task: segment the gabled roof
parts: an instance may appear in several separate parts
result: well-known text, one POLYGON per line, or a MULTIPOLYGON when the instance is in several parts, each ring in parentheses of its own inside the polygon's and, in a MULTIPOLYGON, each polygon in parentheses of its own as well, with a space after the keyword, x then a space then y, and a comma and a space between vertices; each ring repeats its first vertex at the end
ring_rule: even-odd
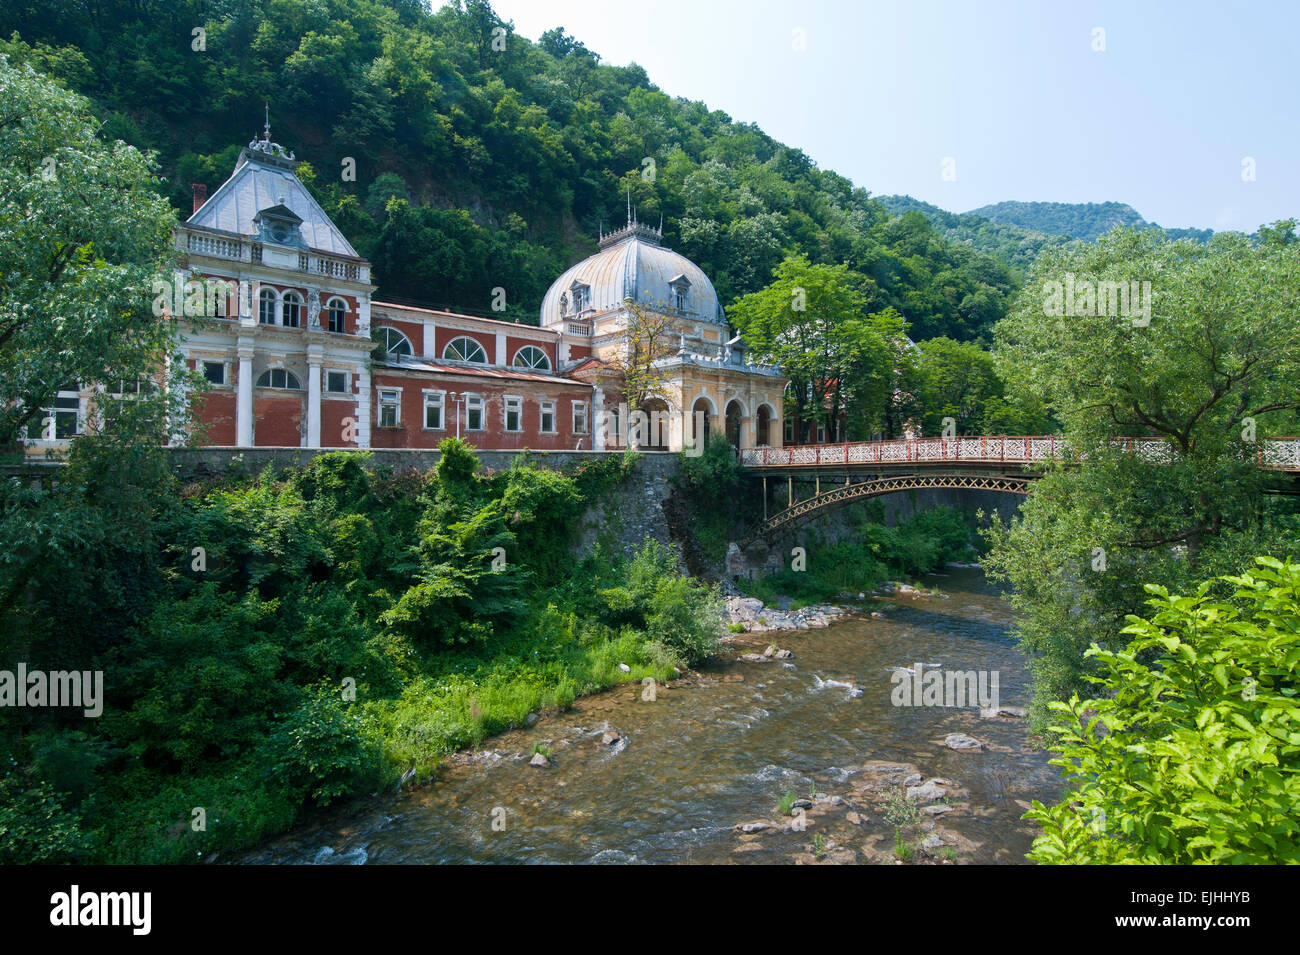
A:
POLYGON ((290 163, 260 158, 260 154, 245 148, 231 176, 188 220, 187 224, 248 236, 256 234, 254 219, 259 213, 282 205, 301 219, 300 231, 305 242, 314 250, 359 258, 356 251, 298 179, 290 163))

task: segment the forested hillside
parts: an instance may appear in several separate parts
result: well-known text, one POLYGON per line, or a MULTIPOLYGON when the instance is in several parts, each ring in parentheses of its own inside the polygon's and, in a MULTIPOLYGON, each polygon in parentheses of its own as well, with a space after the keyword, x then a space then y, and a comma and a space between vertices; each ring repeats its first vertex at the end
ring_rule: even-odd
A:
POLYGON ((1166 229, 1147 221, 1131 206, 1120 202, 1087 203, 1025 202, 1005 201, 972 210, 967 215, 983 217, 995 223, 1014 226, 1047 234, 1093 241, 1117 226, 1160 229, 1171 239, 1190 238, 1204 242, 1214 233, 1207 229, 1166 229))
POLYGON ((0 52, 56 77, 95 102, 105 134, 156 151, 170 200, 180 213, 189 213, 191 182, 215 188, 230 172, 240 147, 260 132, 268 101, 274 138, 308 162, 302 171, 325 208, 374 266, 382 294, 484 312, 494 286, 507 289, 508 315, 532 321, 548 283, 574 260, 593 251, 599 227, 623 224, 628 188, 642 221, 664 221, 667 242, 692 258, 714 279, 724 305, 763 287, 786 255, 803 253, 814 263, 846 264, 861 285, 870 313, 893 307, 908 320, 913 338, 981 339, 1004 313, 1017 279, 1004 264, 966 245, 950 242, 921 216, 893 218, 861 188, 791 148, 705 104, 666 96, 637 65, 610 66, 558 27, 535 43, 519 36, 482 0, 464 0, 431 14, 413 0, 55 0, 19 0, 0 21, 0 52), (351 158, 356 179, 344 178, 351 158))

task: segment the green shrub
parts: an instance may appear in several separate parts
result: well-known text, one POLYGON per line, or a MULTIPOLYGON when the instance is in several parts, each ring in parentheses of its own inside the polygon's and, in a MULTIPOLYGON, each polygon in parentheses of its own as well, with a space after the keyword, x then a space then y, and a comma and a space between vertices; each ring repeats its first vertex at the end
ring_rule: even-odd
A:
POLYGON ((1149 585, 1151 619, 1129 616, 1131 641, 1122 651, 1088 650, 1099 663, 1098 698, 1050 704, 1067 722, 1052 728, 1060 734, 1059 757, 1052 761, 1075 783, 1059 804, 1049 808, 1036 801, 1027 816, 1044 826, 1029 856, 1040 862, 1075 864, 1110 863, 1196 864, 1300 862, 1300 817, 1300 704, 1297 700, 1297 670, 1300 666, 1300 565, 1260 557, 1255 571, 1223 578, 1237 587, 1232 603, 1210 600, 1211 580, 1200 585, 1195 596, 1172 596, 1162 587, 1149 585))

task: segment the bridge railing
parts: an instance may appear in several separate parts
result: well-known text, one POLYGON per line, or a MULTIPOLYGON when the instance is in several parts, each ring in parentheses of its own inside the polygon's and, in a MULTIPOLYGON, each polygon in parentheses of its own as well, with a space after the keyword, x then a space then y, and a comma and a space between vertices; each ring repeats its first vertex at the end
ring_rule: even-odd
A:
MULTIPOLYGON (((914 463, 1027 464, 1054 458, 1067 452, 1069 446, 1060 437, 1049 436, 967 436, 948 438, 939 437, 814 445, 797 445, 780 448, 752 448, 741 451, 741 464, 747 467, 791 467, 876 464, 901 464, 914 463)), ((1259 467, 1300 472, 1300 438, 1282 438, 1261 442, 1257 453, 1259 467)), ((1115 441, 1148 461, 1169 462, 1174 454, 1172 445, 1163 438, 1120 438, 1115 441)))

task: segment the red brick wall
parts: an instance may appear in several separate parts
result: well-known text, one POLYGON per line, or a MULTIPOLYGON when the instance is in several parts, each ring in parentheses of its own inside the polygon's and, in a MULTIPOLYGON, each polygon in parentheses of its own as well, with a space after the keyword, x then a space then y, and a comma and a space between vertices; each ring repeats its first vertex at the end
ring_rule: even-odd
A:
POLYGON ((261 446, 297 447, 302 445, 302 427, 305 399, 305 395, 293 394, 276 394, 267 390, 254 388, 254 445, 261 446))
POLYGON ((197 420, 206 427, 206 444, 217 446, 234 446, 237 440, 237 398, 234 393, 227 391, 210 391, 192 396, 192 405, 197 420))
POLYGON ((470 431, 466 429, 465 400, 460 400, 461 437, 477 447, 494 450, 532 449, 545 450, 574 449, 581 438, 584 448, 592 447, 590 390, 580 387, 533 383, 473 383, 434 381, 404 376, 378 374, 373 385, 371 446, 378 448, 435 448, 442 439, 456 434, 457 403, 446 397, 444 407, 444 430, 424 430, 424 389, 431 389, 479 394, 484 397, 484 431, 470 431), (382 387, 401 387, 401 425, 397 428, 379 428, 378 389, 382 387), (523 397, 522 432, 504 432, 504 398, 507 394, 523 397), (588 404, 588 434, 575 436, 572 432, 572 403, 576 399, 588 404), (540 434, 540 399, 555 400, 556 434, 540 434))
POLYGON ((355 400, 321 398, 321 447, 356 447, 355 437, 349 441, 345 441, 343 437, 345 429, 344 419, 353 418, 350 434, 355 435, 358 414, 355 400))

